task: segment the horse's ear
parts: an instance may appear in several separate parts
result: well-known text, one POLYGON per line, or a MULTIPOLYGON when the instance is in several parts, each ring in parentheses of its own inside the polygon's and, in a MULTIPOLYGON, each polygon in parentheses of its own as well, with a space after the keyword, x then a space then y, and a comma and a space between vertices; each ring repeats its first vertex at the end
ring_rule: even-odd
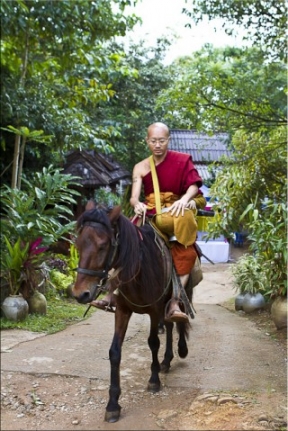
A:
POLYGON ((116 206, 115 206, 109 210, 108 215, 110 220, 112 224, 116 221, 117 221, 121 213, 121 207, 122 206, 118 205, 116 206))
POLYGON ((85 210, 88 211, 96 208, 96 202, 94 200, 90 199, 87 203, 85 207, 85 210))

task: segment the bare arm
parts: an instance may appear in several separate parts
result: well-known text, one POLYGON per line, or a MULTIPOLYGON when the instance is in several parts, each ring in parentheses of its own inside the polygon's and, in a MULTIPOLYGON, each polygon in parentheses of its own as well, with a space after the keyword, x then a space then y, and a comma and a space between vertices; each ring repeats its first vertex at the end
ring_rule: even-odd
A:
POLYGON ((130 204, 134 209, 135 214, 140 215, 142 215, 146 210, 146 206, 145 204, 140 202, 139 200, 141 192, 142 186, 142 179, 141 170, 139 166, 139 164, 135 165, 135 166, 133 170, 132 177, 132 187, 130 200, 130 204))

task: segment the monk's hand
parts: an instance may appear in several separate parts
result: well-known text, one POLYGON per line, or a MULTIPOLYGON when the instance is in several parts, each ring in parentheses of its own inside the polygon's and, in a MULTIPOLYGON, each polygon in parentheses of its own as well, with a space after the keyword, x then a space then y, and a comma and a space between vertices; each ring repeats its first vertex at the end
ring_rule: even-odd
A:
POLYGON ((144 214, 146 213, 147 207, 144 203, 138 202, 140 203, 137 203, 134 207, 134 211, 136 215, 140 217, 144 214))
POLYGON ((169 207, 169 211, 170 211, 172 216, 175 214, 176 217, 178 217, 180 213, 183 217, 184 215, 185 208, 187 208, 187 199, 183 197, 180 200, 176 201, 169 207))
POLYGON ((194 199, 192 199, 187 203, 186 208, 193 209, 193 210, 196 209, 196 203, 194 199))

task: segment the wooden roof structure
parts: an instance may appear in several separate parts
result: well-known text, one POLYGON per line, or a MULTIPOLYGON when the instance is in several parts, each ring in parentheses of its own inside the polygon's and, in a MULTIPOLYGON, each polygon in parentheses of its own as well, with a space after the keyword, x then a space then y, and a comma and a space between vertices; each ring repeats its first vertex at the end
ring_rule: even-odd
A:
POLYGON ((228 134, 224 133, 218 133, 211 136, 210 135, 191 130, 171 129, 170 132, 171 139, 170 137, 169 149, 189 154, 191 155, 194 164, 204 182, 212 177, 208 170, 209 165, 214 162, 219 162, 220 167, 221 165, 220 158, 224 155, 229 156, 232 152, 227 148, 228 140, 228 134))
POLYGON ((131 173, 120 165, 119 163, 115 161, 111 155, 105 155, 95 151, 95 150, 77 150, 69 154, 68 153, 66 164, 65 162, 63 173, 81 177, 79 182, 84 188, 95 189, 102 187, 108 186, 112 188, 121 182, 122 186, 124 187, 131 184, 131 173))

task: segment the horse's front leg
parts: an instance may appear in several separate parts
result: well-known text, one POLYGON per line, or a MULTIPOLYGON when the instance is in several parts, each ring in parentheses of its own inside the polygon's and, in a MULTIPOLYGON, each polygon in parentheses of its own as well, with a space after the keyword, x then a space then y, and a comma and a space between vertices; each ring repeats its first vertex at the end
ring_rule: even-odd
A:
POLYGON ((125 310, 125 312, 119 307, 117 306, 115 314, 115 327, 114 334, 111 346, 109 350, 110 368, 110 379, 109 400, 107 406, 106 405, 105 421, 110 422, 115 422, 119 420, 121 409, 121 407, 118 402, 121 393, 120 378, 120 369, 122 346, 128 325, 132 312, 125 310))
POLYGON ((171 361, 172 361, 174 356, 173 351, 173 328, 174 324, 171 322, 166 322, 165 320, 166 336, 166 345, 165 349, 164 358, 161 364, 161 372, 163 372, 167 373, 169 370, 171 365, 171 361))
POLYGON ((150 329, 150 333, 148 339, 148 344, 152 354, 151 375, 148 384, 148 390, 152 392, 157 392, 160 390, 161 384, 159 377, 160 367, 158 356, 160 345, 160 340, 158 336, 158 317, 150 316, 151 324, 150 329))

